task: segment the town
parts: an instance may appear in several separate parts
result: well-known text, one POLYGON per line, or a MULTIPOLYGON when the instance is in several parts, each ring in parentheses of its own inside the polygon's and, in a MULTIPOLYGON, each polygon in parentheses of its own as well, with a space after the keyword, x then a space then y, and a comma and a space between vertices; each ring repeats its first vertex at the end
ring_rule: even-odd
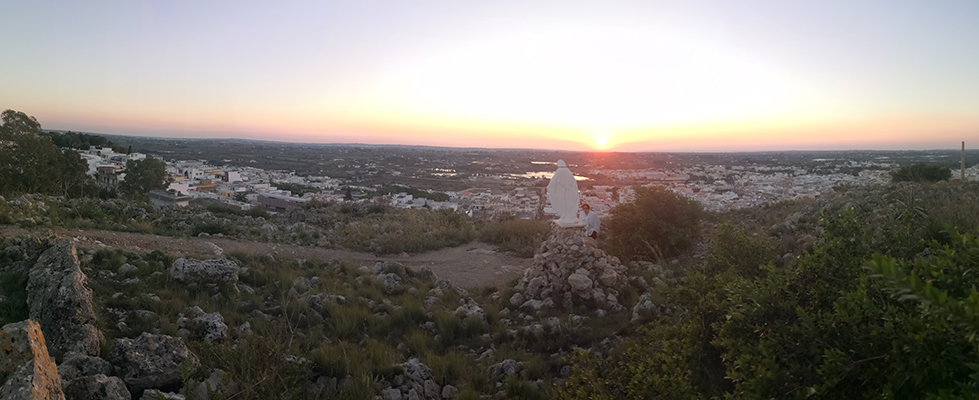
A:
MULTIPOLYGON (((726 211, 792 199, 815 198, 847 186, 882 184, 890 180, 889 172, 912 160, 953 164, 959 156, 953 152, 846 152, 746 153, 740 158, 725 154, 658 154, 659 160, 609 163, 570 153, 521 150, 464 150, 432 148, 396 148, 341 146, 340 153, 363 153, 358 156, 324 158, 310 163, 334 174, 317 174, 310 170, 285 170, 263 165, 270 156, 247 159, 178 159, 164 150, 154 156, 164 158, 171 181, 167 189, 148 193, 154 205, 187 205, 193 202, 218 202, 241 209, 260 206, 275 213, 310 202, 370 202, 400 208, 450 209, 478 218, 516 217, 545 219, 557 215, 546 200, 545 188, 559 157, 567 158, 578 182, 583 200, 602 216, 618 204, 634 200, 636 186, 662 186, 699 202, 709 211, 726 211)), ((142 152, 123 154, 104 147, 79 150, 101 188, 110 189, 125 177, 125 161, 142 159, 154 151, 151 143, 139 142, 142 152)), ((284 144, 258 142, 249 145, 301 161, 303 151, 289 151, 284 144)), ((979 166, 971 161, 964 174, 966 181, 979 178, 979 166)), ((962 171, 953 167, 953 178, 961 177, 962 171)), ((301 147, 313 155, 317 148, 301 147)))

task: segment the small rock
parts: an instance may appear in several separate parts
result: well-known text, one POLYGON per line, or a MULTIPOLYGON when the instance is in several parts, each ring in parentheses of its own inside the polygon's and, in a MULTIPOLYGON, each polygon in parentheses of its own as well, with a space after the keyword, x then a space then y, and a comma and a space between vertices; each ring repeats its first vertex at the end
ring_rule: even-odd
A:
POLYGON ((523 368, 523 363, 517 361, 513 359, 507 359, 499 363, 492 365, 489 369, 491 374, 496 378, 499 378, 507 376, 514 375, 520 372, 523 368))
POLYGON ((441 398, 444 399, 449 399, 454 398, 459 391, 458 390, 458 389, 451 385, 445 385, 442 390, 441 394, 441 398))
POLYGON ((131 400, 131 395, 122 379, 114 376, 107 376, 102 374, 78 378, 64 383, 64 393, 67 399, 90 400, 131 400))
POLYGON ((128 263, 124 264, 118 268, 117 273, 121 274, 125 274, 137 271, 139 269, 138 268, 128 263))
POLYGON ((196 356, 190 352, 182 339, 163 335, 156 335, 145 332, 136 339, 120 338, 114 341, 108 356, 108 361, 118 369, 118 374, 126 383, 130 390, 137 393, 147 389, 157 389, 166 390, 179 388, 181 381, 181 367, 187 361, 195 370, 200 364, 196 356))

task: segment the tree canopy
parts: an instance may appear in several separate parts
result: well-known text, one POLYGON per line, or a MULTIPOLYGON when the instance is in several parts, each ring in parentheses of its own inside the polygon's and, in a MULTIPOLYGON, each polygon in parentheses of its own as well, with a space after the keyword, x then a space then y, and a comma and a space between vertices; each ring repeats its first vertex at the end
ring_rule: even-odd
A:
POLYGON ((11 195, 34 193, 72 197, 91 196, 97 193, 93 179, 86 174, 88 166, 78 153, 70 149, 60 149, 53 142, 50 136, 42 131, 40 123, 33 117, 19 111, 7 110, 0 114, 0 188, 0 194, 11 195))
POLYGON ((128 198, 144 198, 149 191, 154 190, 163 189, 167 187, 169 182, 166 172, 165 165, 162 161, 152 157, 148 157, 143 160, 129 160, 126 164, 126 174, 122 182, 119 183, 118 189, 121 194, 128 198))
POLYGON ((129 146, 128 152, 126 147, 114 143, 103 136, 80 133, 76 133, 71 131, 63 132, 53 132, 47 132, 55 145, 59 147, 86 150, 92 147, 107 147, 112 148, 116 153, 131 153, 131 146, 129 146))

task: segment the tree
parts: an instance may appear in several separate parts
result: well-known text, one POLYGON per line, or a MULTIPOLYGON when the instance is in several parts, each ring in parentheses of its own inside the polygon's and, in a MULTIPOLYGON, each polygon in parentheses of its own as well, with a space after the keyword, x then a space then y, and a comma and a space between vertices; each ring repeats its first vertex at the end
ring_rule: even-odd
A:
POLYGON ((612 215, 606 224, 609 237, 608 244, 610 251, 626 260, 637 259, 655 260, 660 257, 675 256, 696 242, 698 227, 702 213, 702 209, 699 203, 666 189, 657 187, 637 187, 636 192, 636 202, 621 204, 610 211, 612 215))
POLYGON ((146 159, 140 161, 134 160, 127 161, 126 166, 126 174, 123 180, 118 187, 120 193, 129 198, 144 198, 149 191, 154 190, 163 189, 168 186, 168 178, 166 173, 165 164, 160 160, 148 156, 146 159))
POLYGON ((35 118, 14 110, 6 110, 0 116, 0 188, 0 194, 9 195, 14 194, 35 193, 73 197, 93 194, 94 181, 86 173, 88 166, 77 153, 69 149, 59 149, 53 141, 51 136, 41 130, 41 125, 35 118))
POLYGON ((57 165, 61 194, 66 197, 93 197, 98 196, 98 188, 91 176, 86 173, 88 169, 88 164, 75 150, 67 149, 61 149, 58 155, 57 165))

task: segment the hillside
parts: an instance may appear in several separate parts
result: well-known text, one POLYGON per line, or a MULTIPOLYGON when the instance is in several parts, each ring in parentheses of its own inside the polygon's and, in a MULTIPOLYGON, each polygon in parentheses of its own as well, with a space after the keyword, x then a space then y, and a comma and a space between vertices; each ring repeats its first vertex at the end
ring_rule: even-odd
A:
MULTIPOLYGON (((643 231, 677 245, 675 256, 651 258, 638 251, 635 261, 609 254, 609 244, 626 245, 622 210, 605 217, 609 229, 598 242, 563 230, 533 237, 533 258, 523 259, 472 239, 491 229, 516 229, 501 236, 518 236, 522 225, 473 226, 461 244, 425 252, 359 252, 339 247, 342 226, 364 226, 372 217, 414 221, 401 227, 403 236, 445 216, 428 210, 416 215, 350 213, 340 226, 311 222, 343 214, 331 207, 303 210, 305 222, 297 214, 263 217, 258 234, 236 223, 254 217, 207 209, 155 210, 117 201, 71 200, 25 196, 1 203, 0 248, 0 316, 5 324, 32 318, 44 332, 68 398, 153 398, 154 390, 188 398, 385 398, 770 398, 928 398, 973 398, 971 368, 979 359, 971 338, 979 329, 969 289, 979 260, 977 185, 902 183, 876 187, 842 187, 830 198, 776 204, 725 214, 704 214, 694 230, 643 231), (75 321, 96 336, 60 338, 50 331, 53 321, 75 321), (71 286, 81 299, 70 304, 44 303, 45 295, 71 286), (176 359, 152 354, 148 343, 164 343, 182 356, 176 359), (297 230, 320 232, 320 243, 305 241, 297 230), (33 271, 70 275, 70 280, 44 279, 33 271), (211 223, 225 231, 210 233, 195 229, 211 223), (77 365, 104 365, 103 369, 74 372, 77 365), (88 393, 114 393, 120 397, 79 397, 88 393), (679 242, 670 232, 695 236, 679 242), (117 230, 92 229, 100 224, 117 230)), ((643 214, 641 228, 666 223, 672 212, 633 210, 643 214)), ((375 243, 383 229, 348 243, 375 243)), ((637 204, 671 204, 640 199, 637 204)))

